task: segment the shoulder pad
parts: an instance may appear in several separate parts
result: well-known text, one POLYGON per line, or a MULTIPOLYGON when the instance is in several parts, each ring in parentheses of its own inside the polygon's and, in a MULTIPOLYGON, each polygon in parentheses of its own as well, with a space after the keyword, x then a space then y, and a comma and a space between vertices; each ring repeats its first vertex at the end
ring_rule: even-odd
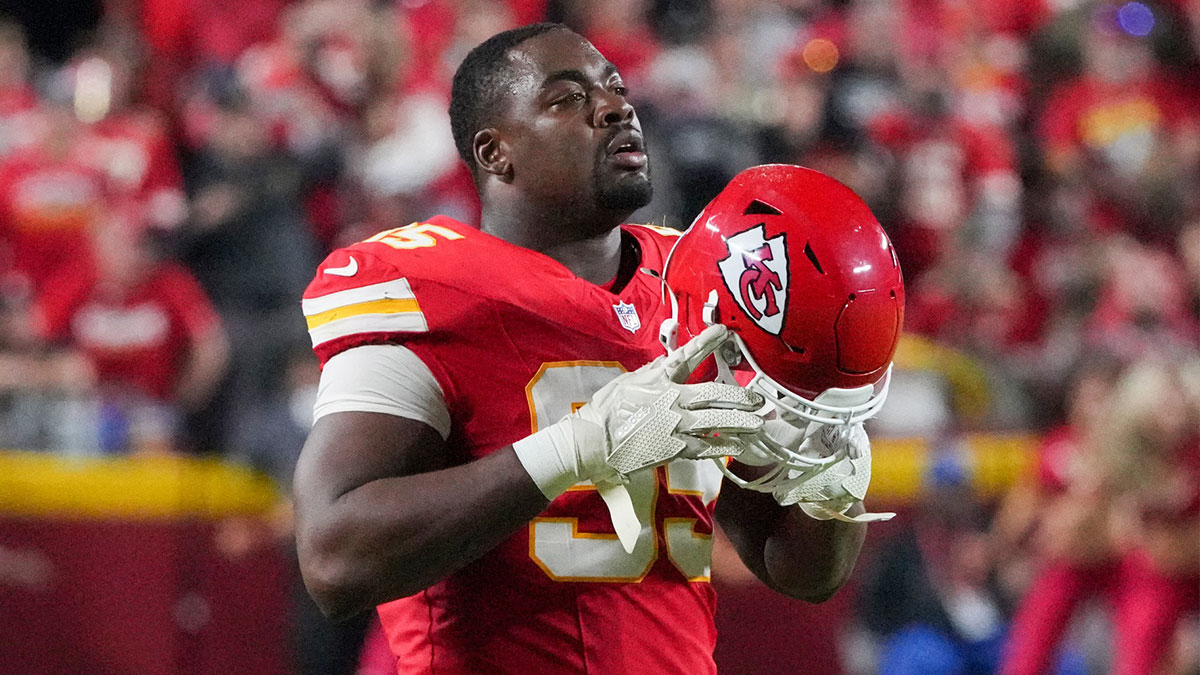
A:
POLYGON ((647 230, 664 237, 675 238, 682 236, 683 231, 668 227, 648 224, 630 224, 625 227, 636 228, 640 230, 647 230))
POLYGON ((437 247, 441 243, 465 239, 466 235, 459 230, 474 230, 448 218, 436 217, 426 222, 415 222, 406 226, 382 231, 354 246, 369 250, 380 249, 384 251, 415 251, 437 247))
POLYGON ((331 356, 350 347, 383 341, 380 337, 388 334, 428 332, 428 324, 409 282, 395 267, 378 257, 355 246, 335 251, 320 265, 315 277, 304 293, 302 307, 314 349, 323 363, 331 356))
POLYGON ((623 226, 626 231, 637 239, 642 247, 642 266, 661 273, 666 260, 675 244, 683 233, 681 231, 670 228, 651 225, 637 224, 623 226))
POLYGON ((440 320, 443 327, 453 322, 464 303, 451 296, 443 277, 457 266, 447 263, 445 247, 467 238, 456 222, 442 218, 381 232, 352 246, 334 251, 318 268, 316 275, 304 293, 302 305, 314 350, 323 363, 337 353, 359 345, 406 341, 430 333, 433 320, 422 301, 441 306, 440 320))

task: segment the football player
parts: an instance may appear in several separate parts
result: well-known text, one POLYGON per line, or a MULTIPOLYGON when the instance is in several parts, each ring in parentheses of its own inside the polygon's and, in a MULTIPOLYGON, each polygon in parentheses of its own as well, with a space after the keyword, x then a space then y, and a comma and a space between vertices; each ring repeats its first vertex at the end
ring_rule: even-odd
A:
MULTIPOLYGON (((673 314, 661 295, 661 272, 679 233, 621 223, 652 196, 640 126, 619 73, 589 42, 559 24, 538 24, 499 34, 470 52, 455 75, 450 108, 455 141, 474 174, 483 209, 480 231, 441 216, 383 233, 328 256, 305 294, 303 308, 323 371, 313 428, 297 467, 298 547, 306 584, 323 611, 336 618, 377 606, 400 673, 697 673, 714 672, 714 593, 708 582, 714 512, 748 567, 773 590, 815 602, 829 598, 849 575, 866 529, 854 520, 862 505, 830 492, 791 499, 813 457, 851 459, 826 447, 807 454, 780 450, 798 444, 766 433, 764 420, 802 430, 800 419, 776 408, 776 392, 724 382, 687 383, 699 365, 730 342, 731 328, 716 320, 695 325, 664 354, 658 327, 673 314), (722 490, 724 463, 694 459, 743 454, 754 446, 752 465, 769 467, 765 482, 745 478, 754 467, 728 470, 754 490, 722 490), (789 503, 822 503, 819 521, 789 503), (622 514, 632 514, 636 530, 621 542, 622 514)), ((849 427, 850 416, 822 421, 849 427)))

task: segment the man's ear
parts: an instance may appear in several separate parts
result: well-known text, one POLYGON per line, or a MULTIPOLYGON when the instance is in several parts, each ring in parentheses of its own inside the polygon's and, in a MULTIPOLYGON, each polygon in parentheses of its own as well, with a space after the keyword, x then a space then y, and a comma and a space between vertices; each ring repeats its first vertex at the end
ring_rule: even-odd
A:
POLYGON ((477 132, 473 139, 473 151, 475 160, 482 171, 494 175, 507 182, 511 180, 512 170, 509 154, 509 147, 506 142, 501 139, 497 130, 493 128, 487 128, 477 132))

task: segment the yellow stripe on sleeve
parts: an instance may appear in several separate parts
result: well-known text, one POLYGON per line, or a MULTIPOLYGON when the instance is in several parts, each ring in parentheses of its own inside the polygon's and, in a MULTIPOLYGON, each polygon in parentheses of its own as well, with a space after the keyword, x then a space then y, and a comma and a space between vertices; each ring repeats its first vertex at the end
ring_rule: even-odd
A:
POLYGON ((402 299, 387 299, 365 302, 338 307, 306 317, 308 329, 311 330, 340 319, 369 314, 388 314, 415 313, 421 311, 416 298, 404 298, 402 299))

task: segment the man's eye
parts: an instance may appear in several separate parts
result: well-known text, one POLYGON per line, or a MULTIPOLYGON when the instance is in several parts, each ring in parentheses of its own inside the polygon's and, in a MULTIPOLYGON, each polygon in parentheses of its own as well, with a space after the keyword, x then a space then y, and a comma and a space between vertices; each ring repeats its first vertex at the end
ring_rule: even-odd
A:
POLYGON ((579 103, 586 100, 586 94, 576 91, 568 94, 557 102, 561 104, 568 103, 579 103))
POLYGON ((618 85, 613 88, 614 93, 620 96, 624 97, 628 95, 628 88, 623 85, 618 85))

